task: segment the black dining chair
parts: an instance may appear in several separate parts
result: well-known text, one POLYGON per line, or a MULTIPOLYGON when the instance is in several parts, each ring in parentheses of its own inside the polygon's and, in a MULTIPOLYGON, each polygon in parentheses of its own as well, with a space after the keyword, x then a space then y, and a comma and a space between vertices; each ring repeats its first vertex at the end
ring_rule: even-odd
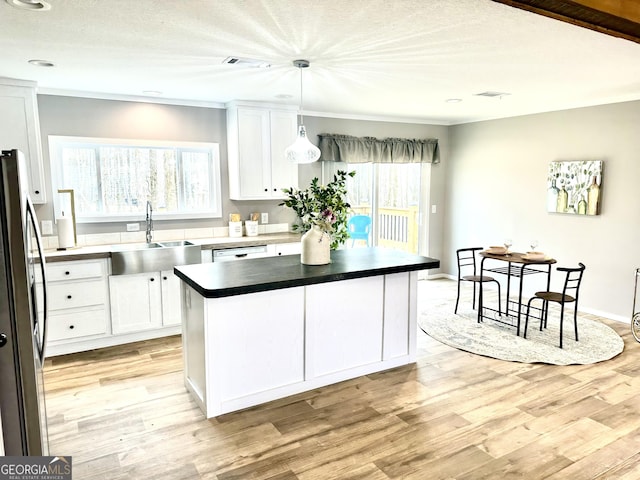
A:
POLYGON ((470 248, 457 249, 458 276, 457 293, 456 303, 454 313, 457 313, 460 295, 460 288, 461 282, 473 282, 473 309, 475 309, 476 299, 476 288, 478 283, 483 282, 495 282, 498 287, 498 310, 501 315, 500 297, 501 299, 500 288, 500 284, 495 278, 484 275, 478 275, 476 261, 476 252, 482 250, 482 247, 474 247, 470 248))
POLYGON ((565 272, 565 278, 562 292, 544 291, 536 292, 534 296, 528 301, 524 331, 524 338, 526 338, 530 310, 532 302, 537 299, 543 300, 540 318, 540 331, 547 326, 549 302, 559 303, 561 309, 560 314, 560 348, 563 348, 563 326, 565 305, 569 303, 574 303, 574 320, 575 340, 578 341, 578 332, 577 317, 579 290, 585 268, 585 264, 579 263, 577 268, 558 267, 556 270, 560 272, 565 272))

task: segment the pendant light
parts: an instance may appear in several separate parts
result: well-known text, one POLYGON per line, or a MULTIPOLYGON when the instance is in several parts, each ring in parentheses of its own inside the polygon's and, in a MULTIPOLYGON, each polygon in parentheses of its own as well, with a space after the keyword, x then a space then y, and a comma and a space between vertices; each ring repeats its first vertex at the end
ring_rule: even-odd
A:
POLYGON ((301 164, 312 163, 318 160, 321 154, 319 149, 309 141, 306 135, 306 130, 303 124, 303 113, 302 115, 303 106, 302 69, 309 67, 309 61, 305 60, 294 60, 293 65, 300 69, 300 123, 298 127, 298 133, 296 139, 293 144, 288 147, 285 151, 285 156, 290 162, 301 164))

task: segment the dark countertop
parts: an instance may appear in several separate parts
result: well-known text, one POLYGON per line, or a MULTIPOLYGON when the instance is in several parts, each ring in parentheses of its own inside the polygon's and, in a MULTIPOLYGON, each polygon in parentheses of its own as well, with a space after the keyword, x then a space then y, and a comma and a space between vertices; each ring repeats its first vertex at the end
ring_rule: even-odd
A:
POLYGON ((240 261, 179 266, 174 268, 174 273, 205 298, 217 298, 342 280, 436 268, 440 266, 439 260, 383 248, 356 248, 331 251, 331 264, 318 266, 304 265, 300 263, 300 255, 293 255, 248 259, 240 261))
MULTIPOLYGON (((187 239, 193 243, 200 246, 202 250, 215 249, 235 248, 249 246, 254 246, 284 243, 292 243, 300 241, 300 235, 296 233, 283 232, 281 233, 262 234, 257 236, 229 237, 219 237, 199 239, 187 239)), ((102 258, 110 258, 114 245, 99 245, 93 246, 79 247, 61 251, 55 250, 45 250, 45 258, 47 262, 54 262, 95 259, 102 258)), ((127 244, 120 244, 116 247, 126 247, 127 244)))

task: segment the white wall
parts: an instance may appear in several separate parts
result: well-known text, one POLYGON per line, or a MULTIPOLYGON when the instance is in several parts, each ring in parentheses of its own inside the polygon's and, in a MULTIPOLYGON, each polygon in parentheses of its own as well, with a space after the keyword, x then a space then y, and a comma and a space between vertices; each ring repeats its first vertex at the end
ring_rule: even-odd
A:
MULTIPOLYGON (((223 218, 161 221, 154 221, 156 230, 176 228, 218 227, 227 225, 228 213, 239 212, 245 217, 253 211, 267 212, 271 223, 291 223, 297 219, 292 209, 279 205, 280 201, 233 201, 228 198, 228 172, 226 130, 226 113, 224 109, 172 105, 49 95, 38 95, 38 102, 48 197, 52 199, 48 144, 48 135, 59 135, 116 138, 134 138, 188 141, 215 142, 220 144, 223 218)), ((448 127, 421 124, 314 117, 305 115, 304 119, 309 139, 317 145, 319 133, 334 133, 358 136, 417 138, 438 138, 442 163, 432 167, 430 198, 425 200, 428 205, 441 204, 444 200, 444 184, 448 151, 448 127)), ((442 252, 442 225, 445 217, 439 208, 437 214, 430 215, 429 256, 439 259, 442 252)), ((125 222, 115 223, 79 224, 78 229, 80 234, 125 231, 125 222)), ((320 163, 310 165, 292 166, 299 169, 299 186, 304 189, 315 176, 321 177, 320 163)), ((35 207, 40 220, 53 219, 53 204, 49 203, 35 207)))
MULTIPOLYGON (((640 195, 637 190, 640 179, 640 102, 622 103, 461 125, 450 127, 451 148, 446 186, 446 206, 444 232, 445 255, 441 259, 444 273, 456 274, 455 249, 470 246, 500 245, 506 236, 514 240, 513 251, 526 251, 531 238, 539 239, 538 249, 556 258, 559 266, 576 266, 579 261, 587 266, 581 292, 580 310, 626 321, 631 317, 635 269, 640 266, 640 195), (546 212, 546 180, 549 162, 566 160, 604 160, 601 215, 590 217, 546 212)), ((554 272, 554 287, 561 277, 554 272)), ((530 287, 539 286, 533 280, 530 287)))

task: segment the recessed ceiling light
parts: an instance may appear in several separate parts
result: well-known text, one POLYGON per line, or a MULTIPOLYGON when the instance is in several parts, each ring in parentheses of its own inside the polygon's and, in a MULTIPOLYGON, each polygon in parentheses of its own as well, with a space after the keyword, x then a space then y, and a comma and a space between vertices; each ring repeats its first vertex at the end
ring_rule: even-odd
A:
POLYGON ((36 11, 47 11, 51 9, 51 6, 48 2, 40 0, 5 0, 8 4, 12 6, 23 10, 36 11))
POLYGON ((280 99, 289 99, 293 98, 293 95, 289 94, 278 94, 274 97, 280 99))
POLYGON ((153 90, 145 90, 142 92, 144 95, 153 96, 158 96, 162 95, 162 93, 161 91, 153 90))
POLYGON ((53 67, 56 65, 55 64, 51 62, 46 60, 37 59, 33 59, 28 61, 29 64, 40 67, 53 67))
POLYGON ((446 100, 446 103, 458 103, 462 102, 462 99, 458 98, 450 98, 446 100))
POLYGON ((480 92, 474 95, 479 96, 492 97, 490 98, 497 97, 502 98, 503 96, 507 96, 511 94, 505 92, 491 91, 480 92))

